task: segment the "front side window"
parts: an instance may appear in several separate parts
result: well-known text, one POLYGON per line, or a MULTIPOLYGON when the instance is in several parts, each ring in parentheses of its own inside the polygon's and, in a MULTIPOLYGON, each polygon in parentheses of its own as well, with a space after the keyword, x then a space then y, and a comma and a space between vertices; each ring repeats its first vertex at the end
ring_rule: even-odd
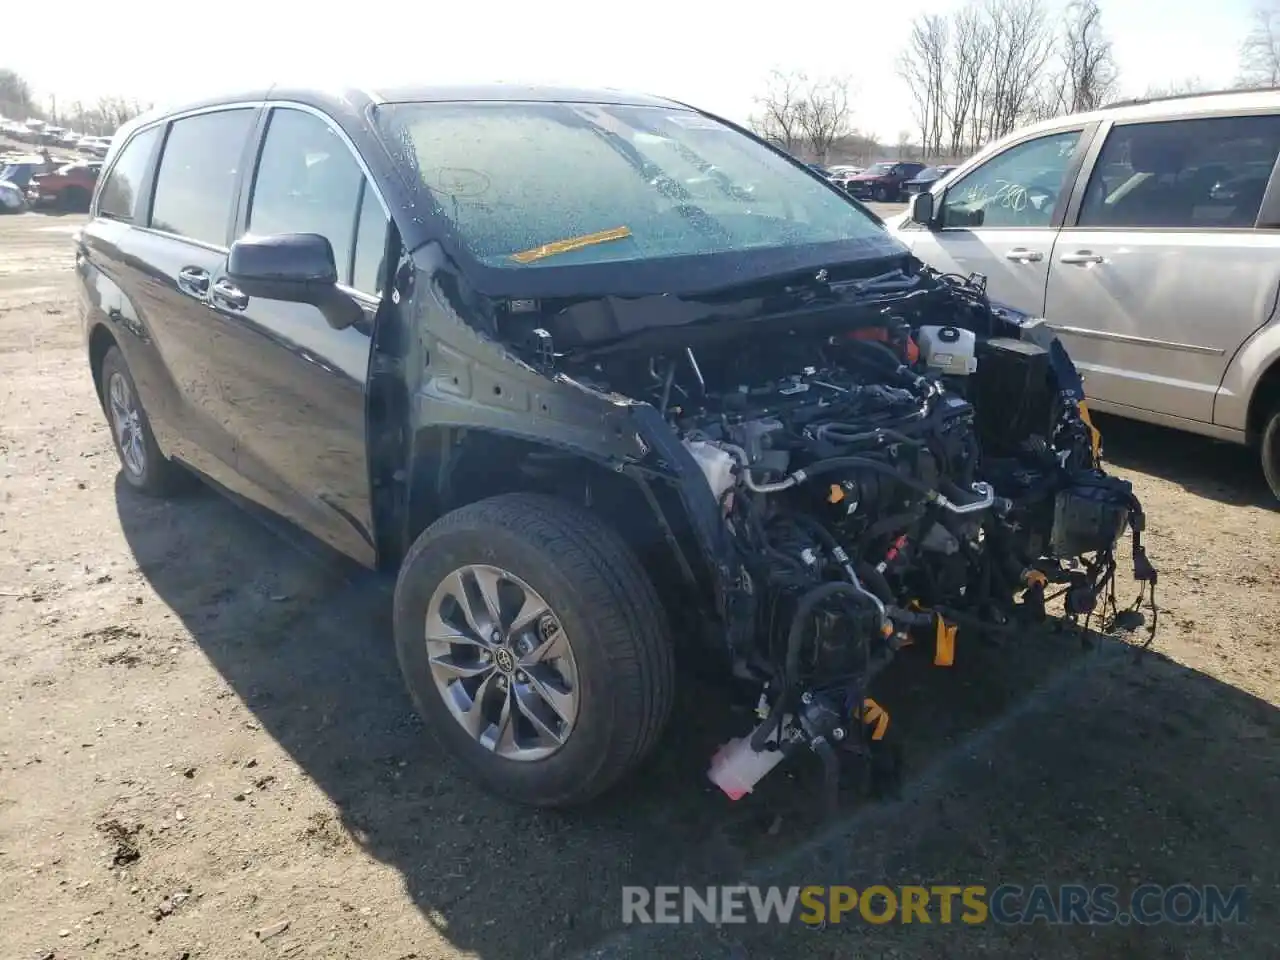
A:
POLYGON ((273 109, 257 168, 248 219, 248 230, 254 234, 313 233, 326 237, 331 243, 340 280, 349 282, 357 210, 363 174, 346 145, 326 121, 310 113, 286 108, 273 109))
POLYGON ((471 254, 486 265, 519 269, 759 250, 884 238, 883 227, 839 194, 756 141, 716 121, 681 108, 575 103, 400 103, 378 107, 377 118, 383 136, 432 195, 438 211, 448 219, 471 254))
POLYGON ((102 186, 98 201, 98 215, 131 222, 138 212, 138 205, 141 198, 140 187, 161 131, 162 127, 153 127, 135 135, 123 149, 102 186))
POLYGON ((1108 135, 1087 187, 1077 222, 1079 226, 1143 228, 1245 228, 1254 226, 1280 147, 1280 115, 1195 119, 1116 126, 1108 135))
POLYGON ((941 208, 942 227, 978 228, 1050 227, 1058 198, 1067 186, 1066 179, 1080 135, 1079 129, 1052 134, 1020 143, 995 156, 957 180, 947 189, 941 208))
POLYGON ((156 229, 216 246, 225 245, 242 153, 254 119, 254 110, 242 108, 195 115, 177 120, 172 125, 165 143, 156 180, 151 225, 156 229))

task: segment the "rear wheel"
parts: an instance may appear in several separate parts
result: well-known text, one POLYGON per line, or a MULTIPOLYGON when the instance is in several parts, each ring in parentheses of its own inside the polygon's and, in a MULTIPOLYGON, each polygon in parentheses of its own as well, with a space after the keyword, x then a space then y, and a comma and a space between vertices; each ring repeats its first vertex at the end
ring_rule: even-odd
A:
POLYGON ((1264 475, 1274 496, 1280 500, 1280 406, 1277 406, 1271 413, 1264 426, 1261 438, 1260 452, 1264 475))
POLYGON ((394 630, 398 657, 406 683, 430 731, 472 777, 497 794, 521 803, 557 808, 586 802, 610 788, 643 760, 658 739, 671 710, 674 676, 671 645, 664 610, 648 577, 619 535, 593 514, 553 497, 512 493, 471 504, 441 518, 418 538, 405 559, 395 589, 394 630))
POLYGON ((87 211, 89 207, 90 195, 83 187, 71 186, 64 189, 58 197, 58 205, 62 210, 70 212, 78 212, 87 211))
POLYGON ((113 443, 120 460, 124 479, 136 490, 149 496, 164 497, 178 492, 185 484, 188 478, 181 468, 163 455, 158 446, 137 392, 137 388, 118 347, 113 346, 107 350, 102 362, 100 377, 103 405, 112 434, 113 443))

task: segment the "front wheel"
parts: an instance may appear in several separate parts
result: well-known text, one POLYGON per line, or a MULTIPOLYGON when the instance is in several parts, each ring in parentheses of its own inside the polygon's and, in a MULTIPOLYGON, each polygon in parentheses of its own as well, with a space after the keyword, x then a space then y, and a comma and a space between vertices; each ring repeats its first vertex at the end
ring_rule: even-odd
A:
POLYGON ((874 195, 877 202, 890 202, 890 191, 887 186, 881 185, 876 188, 874 195))
POLYGON ((420 535, 408 553, 397 580, 394 603, 394 635, 401 671, 421 715, 437 740, 485 787, 510 800, 539 806, 564 807, 589 801, 614 785, 645 758, 658 739, 670 713, 674 682, 672 650, 665 614, 652 583, 626 543, 597 516, 564 501, 536 494, 508 494, 471 504, 447 514, 420 535))
POLYGON ((1277 406, 1271 413, 1264 426, 1261 439, 1260 451, 1264 475, 1274 496, 1280 500, 1280 406, 1277 406))

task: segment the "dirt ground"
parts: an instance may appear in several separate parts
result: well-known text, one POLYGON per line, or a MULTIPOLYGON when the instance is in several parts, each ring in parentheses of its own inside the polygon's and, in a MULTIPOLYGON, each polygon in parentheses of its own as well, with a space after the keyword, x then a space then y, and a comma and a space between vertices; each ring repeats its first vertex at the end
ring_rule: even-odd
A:
POLYGON ((661 753, 625 791, 572 816, 510 809, 469 787, 424 735, 400 682, 390 641, 387 584, 303 547, 209 491, 170 504, 142 501, 123 486, 87 369, 71 279, 73 217, 0 216, 0 783, 0 958, 505 958, 1059 958, 1280 957, 1280 723, 1279 719, 1280 516, 1246 453, 1164 431, 1104 421, 1113 469, 1134 481, 1148 511, 1150 555, 1160 568, 1160 631, 1153 653, 1139 664, 1110 641, 1086 649, 1071 636, 1032 636, 997 649, 962 643, 954 670, 896 667, 883 698, 907 747, 908 777, 901 799, 876 803, 849 796, 835 822, 820 823, 815 771, 803 765, 772 775, 755 795, 731 805, 703 776, 712 749, 748 721, 727 715, 714 691, 689 678, 661 753), (1249 923, 1222 927, 870 926, 856 921, 820 931, 773 927, 622 927, 621 885, 736 883, 1114 883, 1125 890, 1140 882, 1248 885, 1249 923))

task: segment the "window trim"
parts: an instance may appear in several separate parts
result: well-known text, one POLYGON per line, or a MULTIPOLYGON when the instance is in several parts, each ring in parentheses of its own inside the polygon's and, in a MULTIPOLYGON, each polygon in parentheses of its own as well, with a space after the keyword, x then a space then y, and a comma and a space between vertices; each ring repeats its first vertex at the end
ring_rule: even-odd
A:
POLYGON ((1219 119, 1239 119, 1262 116, 1280 117, 1280 108, 1270 107, 1244 110, 1193 111, 1154 117, 1140 117, 1124 120, 1106 120, 1101 126, 1091 148, 1080 187, 1061 229, 1075 233, 1114 233, 1131 232, 1144 234, 1213 235, 1248 234, 1280 228, 1280 150, 1273 166, 1253 225, 1241 227, 1184 226, 1176 227, 1079 224, 1079 215, 1093 172, 1112 132, 1121 127, 1219 119))
POLYGON ((144 223, 134 225, 156 236, 179 241, 218 253, 229 253, 228 238, 230 221, 239 207, 243 189, 245 152, 254 139, 254 135, 260 122, 262 101, 234 101, 228 103, 202 107, 168 116, 159 122, 165 126, 158 154, 154 156, 146 201, 144 223), (252 108, 254 112, 242 151, 240 167, 233 189, 231 207, 232 212, 224 229, 224 241, 221 245, 160 229, 152 226, 155 193, 169 140, 174 124, 182 120, 207 114, 237 110, 252 108))
MULTIPOLYGON (((251 139, 252 163, 242 182, 243 186, 236 206, 235 219, 231 234, 236 240, 247 232, 249 216, 260 163, 270 129, 272 115, 276 109, 288 109, 302 112, 320 119, 344 143, 363 175, 363 183, 358 194, 352 229, 352 263, 355 255, 361 206, 366 191, 370 186, 387 220, 387 235, 384 239, 384 254, 390 243, 390 236, 394 221, 390 208, 367 163, 350 136, 334 118, 318 108, 292 100, 267 100, 263 101, 258 124, 251 139)), ((337 288, 347 294, 356 296, 371 304, 378 304, 384 298, 357 289, 339 280, 337 288)), ((354 281, 354 270, 349 262, 350 275, 354 281)))
POLYGON ((951 178, 947 187, 937 199, 939 225, 937 229, 939 233, 991 230, 1030 232, 1062 229, 1067 211, 1077 202, 1077 194, 1083 191, 1079 183, 1086 155, 1091 151, 1097 139, 1098 121, 1083 123, 1071 123, 1052 128, 1029 131, 956 176, 956 169, 943 176, 951 178), (1079 135, 1073 153, 1064 171, 1062 188, 1048 224, 1028 226, 961 226, 949 227, 942 224, 942 214, 947 194, 970 175, 1011 151, 1034 141, 1062 135, 1075 132, 1079 135))

